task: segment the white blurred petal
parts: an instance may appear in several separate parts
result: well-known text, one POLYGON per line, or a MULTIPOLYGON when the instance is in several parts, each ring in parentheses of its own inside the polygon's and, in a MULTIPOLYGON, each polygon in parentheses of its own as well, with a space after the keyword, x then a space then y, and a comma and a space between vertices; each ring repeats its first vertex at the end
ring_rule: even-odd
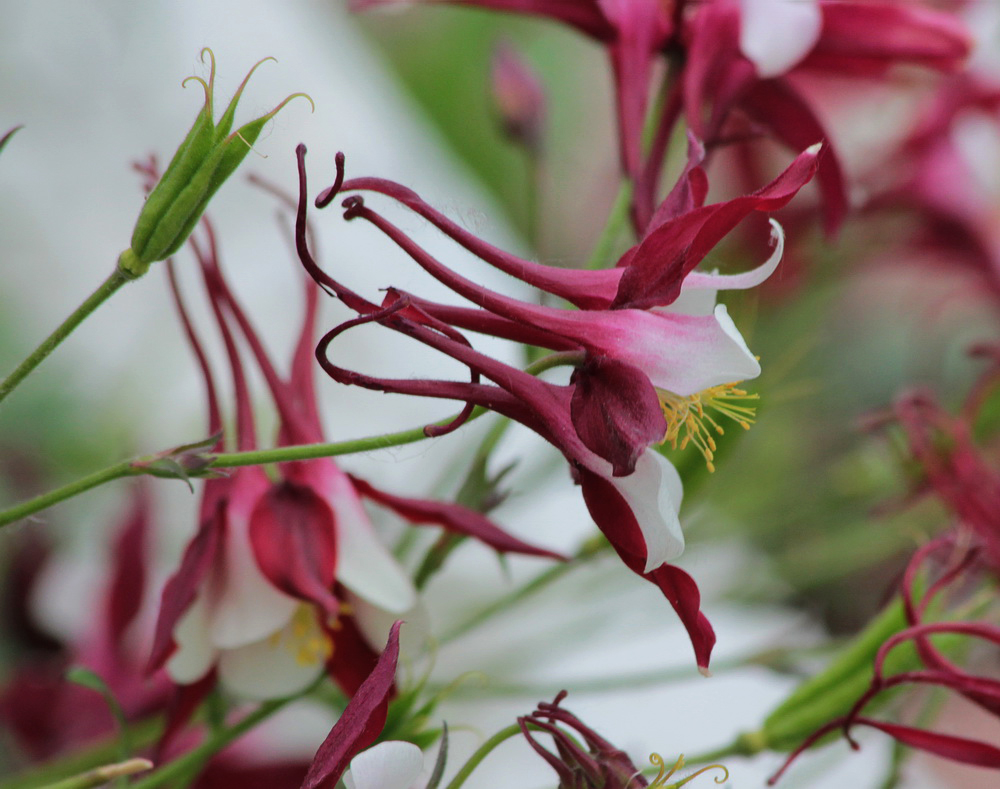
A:
POLYGON ((809 53, 819 38, 822 26, 822 12, 816 0, 741 0, 740 50, 754 64, 759 77, 768 78, 780 75, 791 69, 809 53))
POLYGON ((350 768, 343 778, 347 789, 409 789, 419 776, 423 768, 423 758, 421 750, 411 743, 399 741, 387 741, 378 744, 359 754, 351 761, 350 768))
POLYGON ((177 648, 165 664, 165 668, 170 677, 179 684, 190 684, 204 677, 211 668, 216 655, 216 651, 209 638, 208 612, 203 597, 199 596, 176 624, 173 635, 177 648))
POLYGON ((647 554, 645 572, 649 572, 666 562, 678 557, 684 550, 684 539, 678 516, 683 494, 682 484, 678 473, 671 463, 658 452, 648 448, 639 458, 633 473, 623 477, 608 477, 633 511, 646 544, 647 554))
POLYGON ((260 700, 285 697, 303 690, 318 677, 324 667, 327 654, 320 646, 325 635, 320 628, 313 612, 307 608, 301 608, 307 615, 299 616, 274 635, 251 644, 221 652, 218 663, 219 678, 226 688, 241 697, 260 700))
POLYGON ((340 475, 335 480, 329 499, 336 518, 337 548, 337 580, 353 592, 379 608, 399 614, 410 610, 417 601, 416 592, 409 577, 378 537, 357 495, 346 476, 340 475))

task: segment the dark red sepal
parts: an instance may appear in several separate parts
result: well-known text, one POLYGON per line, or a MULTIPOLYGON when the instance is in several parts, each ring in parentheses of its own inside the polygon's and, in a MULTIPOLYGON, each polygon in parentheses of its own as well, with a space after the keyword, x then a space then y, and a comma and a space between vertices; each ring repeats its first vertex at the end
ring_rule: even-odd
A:
POLYGON ((399 628, 402 623, 398 621, 392 626, 386 647, 368 678, 363 682, 318 750, 300 789, 318 789, 335 786, 347 768, 352 758, 373 743, 385 725, 389 698, 393 688, 399 652, 399 628))

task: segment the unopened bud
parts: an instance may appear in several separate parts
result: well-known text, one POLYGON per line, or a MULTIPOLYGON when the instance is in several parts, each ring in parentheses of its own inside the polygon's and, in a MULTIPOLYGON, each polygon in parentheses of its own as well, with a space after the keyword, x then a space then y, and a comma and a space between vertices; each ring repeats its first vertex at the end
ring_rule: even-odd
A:
POLYGON ((491 75, 491 92, 503 131, 512 141, 523 146, 533 154, 540 149, 545 113, 545 97, 539 80, 534 72, 510 44, 502 41, 497 47, 493 57, 491 75))
POLYGON ((270 112, 232 131, 235 111, 244 89, 255 69, 269 57, 261 60, 250 70, 217 123, 213 119, 215 62, 213 53, 207 48, 202 51, 202 58, 207 54, 211 61, 211 70, 207 83, 199 77, 187 78, 201 83, 205 92, 205 103, 188 134, 177 150, 159 181, 148 196, 134 228, 130 248, 121 254, 118 264, 120 271, 133 278, 143 275, 150 264, 170 256, 183 244, 200 218, 210 198, 239 165, 253 146, 265 124, 293 98, 303 96, 312 103, 311 98, 302 93, 292 94, 270 112))

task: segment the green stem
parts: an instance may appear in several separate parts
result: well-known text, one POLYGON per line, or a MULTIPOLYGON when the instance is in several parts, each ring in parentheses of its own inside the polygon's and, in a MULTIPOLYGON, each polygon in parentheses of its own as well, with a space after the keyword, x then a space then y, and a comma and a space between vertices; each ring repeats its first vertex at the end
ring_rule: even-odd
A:
POLYGON ((96 768, 81 774, 47 785, 41 789, 93 789, 100 787, 107 786, 109 782, 116 780, 125 780, 125 777, 151 768, 153 764, 149 760, 136 758, 96 768))
POLYGON ((294 696, 288 698, 264 702, 257 709, 229 728, 212 733, 202 744, 160 768, 149 776, 132 784, 130 789, 153 789, 179 777, 184 776, 236 739, 299 697, 294 696))
POLYGON ((615 245, 622 231, 628 220, 633 188, 631 181, 625 180, 622 184, 613 204, 608 220, 584 267, 591 270, 608 267, 611 261, 615 245))
POLYGON ((0 403, 16 388, 16 386, 24 379, 87 317, 123 285, 131 279, 117 268, 107 279, 10 374, 0 384, 0 403))
MULTIPOLYGON (((117 735, 88 748, 31 768, 26 772, 0 780, 0 789, 40 789, 68 775, 74 775, 114 761, 120 752, 120 745, 117 735)), ((154 742, 162 735, 163 723, 161 719, 155 718, 141 721, 132 725, 130 732, 133 747, 142 748, 154 742)))
POLYGON ((122 461, 69 484, 33 498, 13 507, 0 512, 0 528, 48 508, 60 502, 78 495, 113 480, 144 473, 132 467, 131 461, 122 461))
POLYGON ((474 752, 445 789, 458 789, 486 757, 498 746, 505 741, 521 733, 520 725, 513 724, 496 733, 474 752))
MULTIPOLYGON (((413 443, 426 438, 425 427, 418 427, 394 433, 332 443, 301 445, 264 450, 206 455, 208 462, 189 472, 190 477, 204 476, 213 469, 228 468, 347 455, 413 443)), ((0 528, 107 482, 124 477, 145 474, 164 477, 177 477, 176 473, 146 466, 158 459, 156 455, 132 460, 122 461, 74 482, 41 495, 8 509, 0 511, 0 528)), ((528 366, 524 371, 536 375, 550 368, 579 362, 582 356, 577 352, 562 352, 551 354, 528 366)), ((467 421, 472 421, 487 412, 478 406, 467 421)), ((453 417, 436 423, 441 427, 452 421, 453 417)))

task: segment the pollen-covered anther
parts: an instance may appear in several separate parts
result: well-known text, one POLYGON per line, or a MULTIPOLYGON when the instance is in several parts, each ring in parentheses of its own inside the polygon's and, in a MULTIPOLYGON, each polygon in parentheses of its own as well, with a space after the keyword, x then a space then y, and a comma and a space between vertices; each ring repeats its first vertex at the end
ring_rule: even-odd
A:
POLYGON ((724 435, 724 428, 711 412, 731 420, 747 431, 756 419, 756 406, 747 405, 746 401, 759 399, 759 395, 750 393, 738 387, 738 382, 717 385, 688 396, 680 396, 666 390, 657 390, 668 427, 662 441, 667 442, 675 449, 685 449, 689 444, 695 446, 705 459, 709 471, 714 472, 714 454, 717 448, 713 434, 724 435))
POLYGON ((321 628, 315 612, 311 606, 301 604, 296 610, 287 626, 270 636, 269 643, 275 647, 282 646, 294 656, 297 663, 304 666, 315 665, 325 662, 332 656, 334 648, 333 642, 329 635, 321 628))

